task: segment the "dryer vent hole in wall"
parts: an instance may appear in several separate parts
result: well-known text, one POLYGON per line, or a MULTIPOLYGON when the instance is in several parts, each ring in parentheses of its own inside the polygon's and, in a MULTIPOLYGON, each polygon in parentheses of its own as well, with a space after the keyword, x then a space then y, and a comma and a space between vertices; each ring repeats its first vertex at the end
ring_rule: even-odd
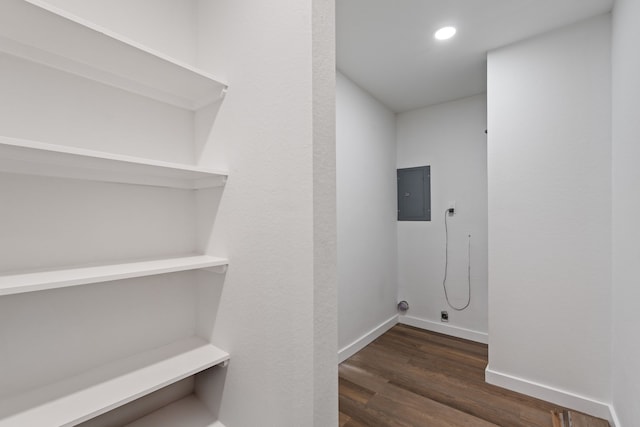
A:
POLYGON ((447 311, 441 311, 441 322, 448 322, 449 320, 449 316, 447 311))
POLYGON ((405 300, 401 301, 400 301, 397 306, 398 311, 399 311, 404 314, 405 313, 409 310, 409 305, 407 301, 405 300))

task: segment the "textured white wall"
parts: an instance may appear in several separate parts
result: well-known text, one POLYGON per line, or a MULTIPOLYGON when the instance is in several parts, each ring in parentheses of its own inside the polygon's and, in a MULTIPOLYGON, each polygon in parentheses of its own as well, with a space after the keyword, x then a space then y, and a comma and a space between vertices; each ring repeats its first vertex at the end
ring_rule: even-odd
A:
POLYGON ((44 0, 43 3, 47 3, 58 7, 130 39, 136 42, 174 58, 190 63, 195 62, 197 47, 196 0, 44 0))
POLYGON ((314 426, 335 426, 338 422, 338 373, 336 345, 338 338, 337 252, 336 151, 336 56, 335 1, 312 0, 312 24, 313 120, 314 240, 314 363, 313 380, 314 426))
POLYGON ((606 15, 491 52, 488 58, 488 129, 489 249, 489 370, 553 389, 608 403, 610 397, 611 335, 611 120, 610 16, 606 15))
POLYGON ((640 122, 637 117, 640 97, 640 58, 638 54, 637 41, 640 37, 640 3, 634 0, 617 0, 613 14, 613 225, 613 402, 620 420, 619 427, 640 425, 640 406, 638 402, 640 395, 640 342, 637 338, 640 324, 638 273, 640 230, 638 223, 640 216, 640 169, 637 164, 640 157, 640 122))
MULTIPOLYGON (((211 238, 203 243, 215 253, 223 250, 232 260, 222 290, 214 328, 209 333, 213 340, 233 356, 226 375, 219 411, 221 421, 230 426, 304 426, 337 424, 337 374, 335 316, 335 283, 331 278, 336 261, 331 259, 333 240, 331 206, 335 206, 335 191, 330 190, 335 159, 333 148, 333 73, 319 77, 312 65, 332 68, 333 31, 317 34, 311 22, 321 13, 327 13, 326 20, 332 20, 331 2, 289 0, 275 3, 255 0, 201 0, 199 4, 199 66, 228 80, 230 87, 200 160, 207 164, 217 152, 223 153, 231 175, 223 193, 211 238), (317 182, 323 172, 327 175, 328 183, 317 182), (315 90, 325 94, 323 99, 314 98, 315 90), (328 64, 315 63, 323 57, 328 64)), ((212 214, 205 209, 201 216, 212 214)))
POLYGON ((337 157, 338 259, 338 291, 339 348, 344 348, 396 315, 397 278, 396 223, 397 214, 395 157, 395 114, 342 74, 338 73, 336 98, 337 110, 337 157))
POLYGON ((486 95, 482 94, 447 103, 398 114, 397 161, 398 168, 431 165, 431 192, 432 214, 430 222, 398 221, 398 243, 399 298, 408 300, 411 308, 402 321, 419 326, 486 342, 487 324, 487 140, 485 133, 486 125, 486 95), (457 213, 448 219, 449 229, 449 262, 447 288, 452 304, 460 308, 466 304, 468 292, 468 235, 472 234, 471 251, 471 304, 466 310, 458 312, 447 306, 442 284, 445 260, 445 241, 444 212, 450 201, 455 201, 457 213), (449 321, 446 325, 440 322, 440 310, 449 311, 449 321), (469 333, 456 328, 474 331, 469 333))

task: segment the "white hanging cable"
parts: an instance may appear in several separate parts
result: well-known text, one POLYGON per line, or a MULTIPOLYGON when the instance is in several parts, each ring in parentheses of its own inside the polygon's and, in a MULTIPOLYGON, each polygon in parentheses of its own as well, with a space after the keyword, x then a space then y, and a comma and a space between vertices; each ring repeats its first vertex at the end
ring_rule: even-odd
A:
POLYGON ((448 294, 446 285, 448 265, 448 224, 447 220, 449 209, 445 210, 445 216, 444 220, 445 224, 445 263, 443 283, 443 287, 447 304, 454 310, 458 311, 462 311, 466 309, 470 304, 471 300, 471 266, 470 262, 471 248, 471 234, 468 235, 468 296, 467 301, 465 305, 461 307, 457 307, 451 304, 448 294))

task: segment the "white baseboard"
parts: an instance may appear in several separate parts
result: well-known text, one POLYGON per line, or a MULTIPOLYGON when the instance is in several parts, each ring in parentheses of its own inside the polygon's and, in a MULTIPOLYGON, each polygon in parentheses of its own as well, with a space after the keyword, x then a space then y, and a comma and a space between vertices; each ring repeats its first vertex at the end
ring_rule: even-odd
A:
POLYGON ((610 417, 608 418, 609 422, 611 425, 611 427, 622 427, 622 425, 619 419, 615 410, 615 408, 612 404, 607 406, 609 406, 610 417))
POLYGON ((410 316, 400 316, 399 323, 423 329, 477 342, 485 344, 488 344, 488 334, 451 325, 447 323, 439 322, 435 322, 410 316))
POLYGON ((610 404, 542 384, 499 372, 487 367, 485 371, 485 379, 487 383, 527 395, 594 416, 608 420, 612 427, 621 427, 614 410, 610 404))
POLYGON ((339 363, 341 363, 365 347, 398 323, 398 315, 395 315, 390 318, 373 329, 352 343, 339 350, 338 355, 339 363))

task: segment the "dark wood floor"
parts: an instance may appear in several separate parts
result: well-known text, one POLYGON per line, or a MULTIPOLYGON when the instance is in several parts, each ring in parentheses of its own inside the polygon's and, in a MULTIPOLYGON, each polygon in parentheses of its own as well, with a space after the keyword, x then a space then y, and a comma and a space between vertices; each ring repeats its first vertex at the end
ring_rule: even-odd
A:
POLYGON ((463 426, 472 427, 498 426, 505 427, 552 427, 551 410, 564 410, 561 407, 484 383, 484 370, 487 364, 487 346, 398 324, 364 349, 340 365, 339 370, 340 427, 410 426, 415 427, 463 426))

